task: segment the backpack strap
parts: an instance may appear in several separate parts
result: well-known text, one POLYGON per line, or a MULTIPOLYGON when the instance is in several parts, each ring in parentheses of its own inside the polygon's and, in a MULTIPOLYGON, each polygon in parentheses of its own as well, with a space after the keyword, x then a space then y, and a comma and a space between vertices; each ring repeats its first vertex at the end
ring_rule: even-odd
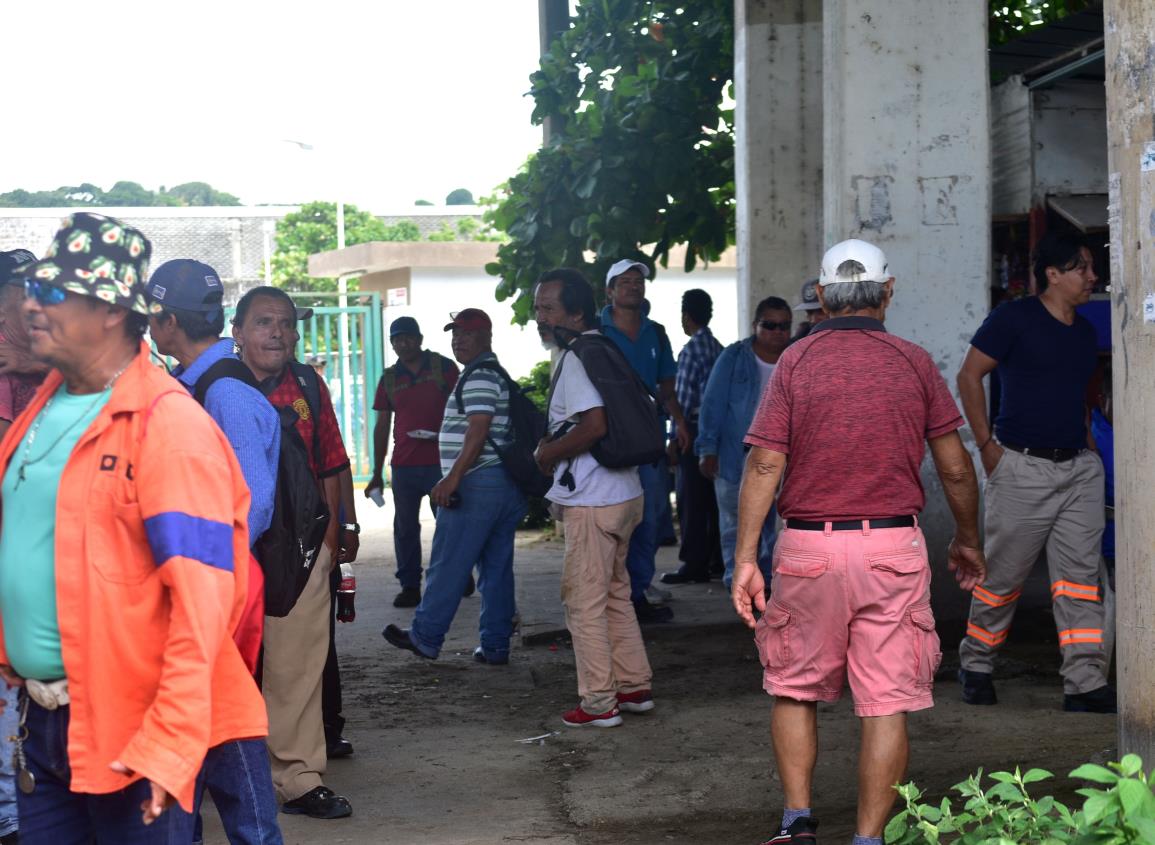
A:
POLYGON ((312 367, 295 360, 289 360, 290 372, 296 380, 308 405, 311 416, 314 422, 312 427, 313 435, 313 451, 314 459, 319 461, 320 440, 319 433, 319 410, 321 406, 321 394, 319 376, 312 367))
POLYGON ((259 384, 249 367, 239 360, 231 357, 225 357, 212 364, 195 382, 192 392, 197 402, 203 406, 209 389, 214 383, 223 378, 231 378, 245 383, 254 388, 259 390, 259 384))

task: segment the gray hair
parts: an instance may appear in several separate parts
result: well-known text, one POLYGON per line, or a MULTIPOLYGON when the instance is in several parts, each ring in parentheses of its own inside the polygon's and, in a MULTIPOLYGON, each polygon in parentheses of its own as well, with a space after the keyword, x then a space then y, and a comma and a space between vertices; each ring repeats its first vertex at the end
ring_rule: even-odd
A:
POLYGON ((880 308, 883 304, 885 299, 885 283, 872 281, 840 281, 844 279, 852 279, 865 271, 865 267, 857 261, 848 260, 840 264, 836 272, 836 281, 822 287, 826 312, 833 314, 845 311, 855 311, 880 308))

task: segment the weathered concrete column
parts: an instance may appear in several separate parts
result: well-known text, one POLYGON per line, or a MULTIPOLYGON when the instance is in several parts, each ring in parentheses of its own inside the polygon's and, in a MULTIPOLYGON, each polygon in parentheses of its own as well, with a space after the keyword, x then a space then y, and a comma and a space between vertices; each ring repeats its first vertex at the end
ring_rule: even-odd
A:
POLYGON ((1117 663, 1120 698, 1119 705, 1120 753, 1139 752, 1149 768, 1155 760, 1155 629, 1151 622, 1155 608, 1155 498, 1151 482, 1155 477, 1155 446, 1152 435, 1155 412, 1155 257, 1155 57, 1150 48, 1155 25, 1155 7, 1147 0, 1107 0, 1105 7, 1106 86, 1109 152, 1111 291, 1113 310, 1113 386, 1115 442, 1115 492, 1117 507, 1117 663))
POLYGON ((735 114, 739 336, 747 335, 754 305, 767 295, 779 295, 793 304, 803 281, 816 275, 822 250, 821 233, 822 193, 822 57, 821 0, 735 0, 735 114))
MULTIPOLYGON (((987 312, 990 278, 989 99, 986 4, 967 0, 826 0, 824 7, 824 225, 826 246, 852 236, 872 241, 885 250, 897 280, 894 302, 886 318, 889 331, 926 347, 952 386, 972 335, 987 312)), ((934 557, 941 559, 952 523, 933 472, 924 471, 929 503, 923 521, 934 557)))

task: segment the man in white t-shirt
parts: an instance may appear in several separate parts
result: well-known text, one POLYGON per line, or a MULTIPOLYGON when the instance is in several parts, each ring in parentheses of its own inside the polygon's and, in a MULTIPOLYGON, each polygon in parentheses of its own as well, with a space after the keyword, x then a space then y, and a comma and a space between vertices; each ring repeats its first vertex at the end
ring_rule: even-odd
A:
MULTIPOLYGON (((536 457, 543 471, 554 476, 555 483, 546 496, 553 504, 554 516, 564 523, 566 548, 562 580, 562 597, 575 656, 581 704, 563 715, 565 725, 611 727, 622 724, 621 711, 640 713, 653 709, 651 670, 630 596, 630 578, 625 565, 630 539, 643 514, 643 492, 636 468, 613 469, 601 466, 589 451, 608 432, 605 404, 575 352, 563 351, 558 361, 548 411, 549 433, 537 448, 536 457)), ((537 328, 547 348, 559 347, 554 328, 585 333, 598 331, 593 290, 579 271, 563 268, 545 272, 538 281, 534 303, 537 328)))

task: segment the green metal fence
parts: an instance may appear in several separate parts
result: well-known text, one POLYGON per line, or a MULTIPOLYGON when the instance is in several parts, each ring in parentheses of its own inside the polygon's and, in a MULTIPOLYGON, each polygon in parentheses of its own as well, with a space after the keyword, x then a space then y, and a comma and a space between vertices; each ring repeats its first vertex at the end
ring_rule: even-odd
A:
MULTIPOLYGON (((371 409, 374 393, 383 371, 383 321, 380 294, 375 292, 359 292, 348 294, 346 308, 338 307, 337 294, 289 292, 295 301, 313 308, 313 315, 300 323, 296 357, 303 362, 317 356, 323 364, 323 377, 329 390, 356 481, 367 481, 372 473, 372 436, 377 413, 371 409), (317 301, 332 302, 332 305, 314 306, 317 301)), ((234 309, 226 311, 230 321, 234 309)))

